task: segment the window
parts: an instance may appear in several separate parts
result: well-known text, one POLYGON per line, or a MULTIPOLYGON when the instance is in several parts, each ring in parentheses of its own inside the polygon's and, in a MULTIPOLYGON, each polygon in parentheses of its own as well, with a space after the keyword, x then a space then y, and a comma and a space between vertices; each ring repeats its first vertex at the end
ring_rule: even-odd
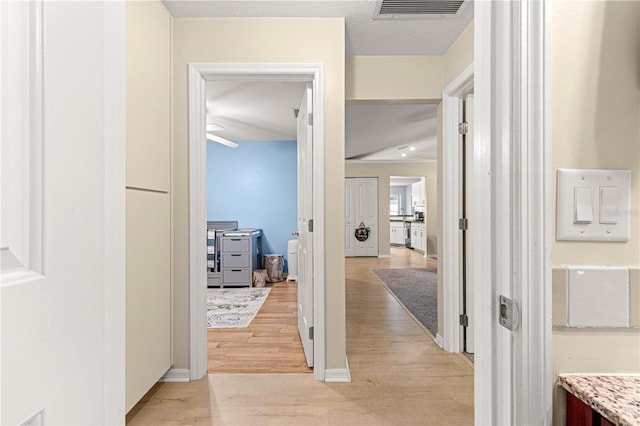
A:
POLYGON ((399 215, 400 213, 400 198, 399 194, 391 194, 390 199, 390 203, 389 214, 392 215, 399 215))

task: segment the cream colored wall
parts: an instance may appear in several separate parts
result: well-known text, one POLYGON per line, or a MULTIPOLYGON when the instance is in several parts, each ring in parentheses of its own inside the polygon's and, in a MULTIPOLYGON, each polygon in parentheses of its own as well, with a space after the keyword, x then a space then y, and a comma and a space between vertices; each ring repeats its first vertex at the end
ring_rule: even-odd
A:
POLYGON ((171 17, 161 1, 126 2, 126 161, 127 165, 126 186, 126 411, 130 410, 170 367, 172 362, 171 331, 171 195, 170 190, 171 162, 171 17))
MULTIPOLYGON (((632 182, 631 217, 631 238, 627 243, 555 242, 553 246, 554 279, 553 314, 553 366, 554 376, 563 373, 591 373, 640 372, 640 331, 638 319, 640 301, 638 296, 640 257, 640 111, 640 2, 581 2, 555 1, 552 7, 552 163, 554 179, 558 168, 630 169, 632 182), (637 328, 623 329, 572 329, 563 327, 566 310, 566 276, 562 264, 603 265, 630 266, 631 304, 631 323, 637 328)), ((556 389, 554 400, 554 424, 563 424, 565 412, 564 392, 556 389)))
POLYGON ((393 100, 404 101, 419 100, 437 103, 440 99, 443 86, 444 68, 444 56, 424 56, 348 56, 346 62, 346 99, 350 102, 374 101, 379 100, 393 100))
POLYGON ((435 162, 431 163, 368 163, 364 162, 354 163, 347 162, 345 166, 345 177, 378 177, 378 211, 379 237, 378 241, 379 249, 379 255, 390 255, 390 225, 389 212, 390 176, 403 176, 412 177, 425 176, 426 207, 425 218, 427 229, 427 255, 435 255, 437 248, 437 231, 438 227, 437 206, 437 166, 435 162))
POLYGON ((298 19, 264 18, 226 18, 192 19, 174 19, 173 57, 174 65, 174 177, 172 183, 175 199, 173 206, 174 220, 175 341, 174 354, 176 368, 189 368, 189 253, 188 117, 187 65, 192 62, 271 63, 322 63, 324 67, 325 142, 324 146, 325 226, 326 346, 326 369, 344 368, 346 351, 345 334, 344 209, 344 123, 345 85, 344 20, 340 18, 302 18, 298 19))
POLYGON ((457 77, 457 76, 473 62, 474 58, 474 21, 472 21, 465 29, 447 51, 444 56, 444 87, 457 77))

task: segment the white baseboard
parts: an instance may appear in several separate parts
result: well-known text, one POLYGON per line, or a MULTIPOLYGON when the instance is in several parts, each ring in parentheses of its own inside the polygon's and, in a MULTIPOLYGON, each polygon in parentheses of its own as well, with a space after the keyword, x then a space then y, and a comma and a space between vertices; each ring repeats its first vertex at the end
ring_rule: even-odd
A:
POLYGON ((345 358, 345 363, 346 367, 342 369, 325 369, 325 382, 332 382, 349 383, 351 382, 351 378, 348 360, 345 358))
POLYGON ((190 382, 190 369, 169 369, 164 376, 160 378, 159 382, 190 382))
POLYGON ((442 348, 444 348, 444 340, 441 335, 437 334, 436 335, 435 342, 442 348))
POLYGON ((391 258, 391 255, 389 254, 381 254, 383 255, 378 255, 378 258, 391 258))

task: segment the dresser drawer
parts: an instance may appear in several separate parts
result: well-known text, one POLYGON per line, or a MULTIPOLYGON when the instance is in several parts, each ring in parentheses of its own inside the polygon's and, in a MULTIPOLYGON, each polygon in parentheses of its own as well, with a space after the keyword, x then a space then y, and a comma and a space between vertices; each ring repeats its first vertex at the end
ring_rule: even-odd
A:
POLYGON ((232 284, 236 283, 237 284, 242 283, 250 285, 251 281, 251 271, 248 269, 224 269, 222 273, 223 273, 223 281, 225 284, 232 284))
POLYGON ((223 252, 228 252, 226 253, 235 252, 249 252, 249 248, 250 242, 248 238, 223 237, 222 242, 222 248, 223 252))
POLYGON ((223 254, 222 268, 248 268, 250 265, 250 258, 248 253, 235 253, 231 254, 223 254))

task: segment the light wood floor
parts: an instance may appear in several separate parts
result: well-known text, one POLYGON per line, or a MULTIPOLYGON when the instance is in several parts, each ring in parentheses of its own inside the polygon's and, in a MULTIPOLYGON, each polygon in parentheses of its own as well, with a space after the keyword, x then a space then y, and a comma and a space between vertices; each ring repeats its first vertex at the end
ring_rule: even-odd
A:
POLYGON ((267 285, 272 288, 269 295, 249 327, 228 329, 208 329, 208 373, 292 373, 296 372, 309 373, 313 371, 307 365, 298 331, 297 320, 297 282, 282 282, 267 285))
POLYGON ((434 266, 411 250, 395 248, 391 259, 364 258, 346 259, 347 351, 353 383, 324 383, 316 381, 311 374, 211 374, 200 381, 189 383, 165 383, 156 385, 126 419, 129 425, 192 424, 236 425, 440 425, 473 424, 473 369, 461 355, 443 352, 379 281, 371 269, 377 268, 434 266))

